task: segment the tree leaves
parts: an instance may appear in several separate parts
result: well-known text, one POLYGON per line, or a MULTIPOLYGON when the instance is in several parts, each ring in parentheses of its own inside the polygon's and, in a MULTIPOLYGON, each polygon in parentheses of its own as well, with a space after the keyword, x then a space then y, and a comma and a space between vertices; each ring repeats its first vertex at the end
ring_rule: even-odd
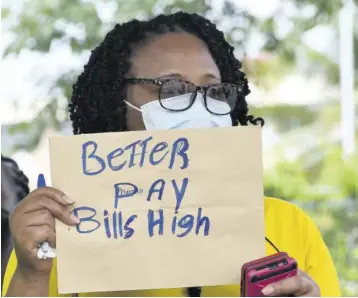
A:
POLYGON ((358 216, 358 154, 353 155, 343 162, 341 149, 338 144, 330 147, 322 146, 314 154, 320 153, 318 160, 319 165, 314 168, 314 174, 311 169, 304 166, 309 156, 303 155, 294 161, 282 161, 273 168, 265 171, 265 195, 279 197, 300 204, 314 219, 320 228, 326 243, 329 248, 335 263, 340 278, 343 296, 356 296, 358 292, 357 278, 358 274, 358 255, 356 249, 358 245, 358 232, 357 228, 358 216))
POLYGON ((57 40, 72 41, 74 52, 82 51, 87 48, 94 47, 100 39, 101 22, 99 18, 94 4, 86 2, 71 0, 72 1, 60 0, 53 1, 33 0, 24 2, 24 7, 19 16, 19 22, 12 30, 16 37, 15 41, 6 49, 5 56, 10 53, 14 53, 18 54, 21 50, 28 47, 28 40, 32 40, 31 50, 42 52, 49 52, 52 41, 57 40), (72 38, 65 26, 71 24, 78 27, 78 24, 83 24, 86 31, 85 42, 80 45, 81 41, 73 37, 72 38), (60 22, 64 26, 59 26, 60 22))

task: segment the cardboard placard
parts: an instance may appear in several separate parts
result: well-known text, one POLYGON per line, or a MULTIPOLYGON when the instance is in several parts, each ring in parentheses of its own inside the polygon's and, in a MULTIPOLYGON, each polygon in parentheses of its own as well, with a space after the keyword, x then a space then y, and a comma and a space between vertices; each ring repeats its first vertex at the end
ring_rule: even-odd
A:
POLYGON ((245 262, 265 256, 264 233, 264 209, 262 167, 261 128, 254 126, 197 130, 149 131, 116 133, 90 134, 74 136, 58 136, 50 138, 51 172, 53 187, 60 189, 75 201, 74 212, 82 221, 77 227, 71 228, 56 220, 58 284, 59 293, 71 293, 188 287, 233 284, 239 284, 241 267, 245 262))

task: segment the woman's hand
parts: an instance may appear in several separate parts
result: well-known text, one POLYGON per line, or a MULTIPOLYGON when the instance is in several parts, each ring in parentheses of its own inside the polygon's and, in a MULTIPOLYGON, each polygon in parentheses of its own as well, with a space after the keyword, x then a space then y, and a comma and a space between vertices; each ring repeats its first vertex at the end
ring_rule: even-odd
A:
POLYGON ((265 287, 262 291, 263 295, 271 297, 276 296, 289 296, 287 295, 298 297, 308 296, 313 297, 320 297, 320 289, 318 285, 305 273, 299 270, 297 276, 291 277, 269 285, 265 287))
POLYGON ((55 228, 55 218, 57 218, 67 225, 75 225, 80 222, 75 216, 71 214, 71 206, 74 202, 59 190, 49 187, 43 187, 35 190, 22 200, 15 208, 10 216, 10 228, 13 240, 18 263, 17 270, 24 277, 34 278, 36 276, 44 276, 49 277, 52 266, 52 259, 42 260, 37 259, 37 253, 40 246, 43 242, 47 241, 52 247, 56 247, 55 228))

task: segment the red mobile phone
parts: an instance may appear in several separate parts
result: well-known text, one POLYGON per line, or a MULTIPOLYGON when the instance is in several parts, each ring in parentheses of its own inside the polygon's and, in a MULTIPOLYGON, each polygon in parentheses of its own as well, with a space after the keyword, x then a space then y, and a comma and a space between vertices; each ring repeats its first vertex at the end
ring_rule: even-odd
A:
POLYGON ((242 267, 241 272, 241 296, 244 297, 245 284, 246 280, 247 272, 253 268, 261 268, 256 266, 258 265, 256 264, 260 264, 260 266, 264 266, 266 263, 279 258, 281 257, 285 257, 289 256, 284 252, 280 252, 275 254, 258 259, 254 260, 244 264, 242 267))
POLYGON ((262 297, 263 295, 261 291, 266 286, 270 284, 287 278, 293 276, 297 275, 297 263, 294 259, 289 257, 286 253, 277 253, 277 254, 249 262, 243 265, 242 271, 241 284, 241 297, 262 297))

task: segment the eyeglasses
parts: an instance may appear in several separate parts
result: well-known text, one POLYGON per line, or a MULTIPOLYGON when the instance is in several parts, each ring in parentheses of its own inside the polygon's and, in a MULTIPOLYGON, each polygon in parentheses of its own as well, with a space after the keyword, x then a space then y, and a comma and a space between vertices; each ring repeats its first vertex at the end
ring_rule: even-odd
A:
POLYGON ((137 78, 126 78, 126 82, 133 84, 150 84, 158 86, 158 99, 160 104, 164 109, 175 112, 179 112, 187 110, 192 106, 197 96, 198 92, 203 94, 204 102, 206 108, 211 114, 218 115, 226 115, 231 113, 234 109, 239 96, 243 94, 243 85, 237 85, 224 83, 199 86, 187 81, 172 79, 159 79, 137 78), (186 101, 184 100, 178 105, 174 107, 172 106, 170 101, 164 100, 173 97, 178 96, 191 93, 190 100, 186 101))

